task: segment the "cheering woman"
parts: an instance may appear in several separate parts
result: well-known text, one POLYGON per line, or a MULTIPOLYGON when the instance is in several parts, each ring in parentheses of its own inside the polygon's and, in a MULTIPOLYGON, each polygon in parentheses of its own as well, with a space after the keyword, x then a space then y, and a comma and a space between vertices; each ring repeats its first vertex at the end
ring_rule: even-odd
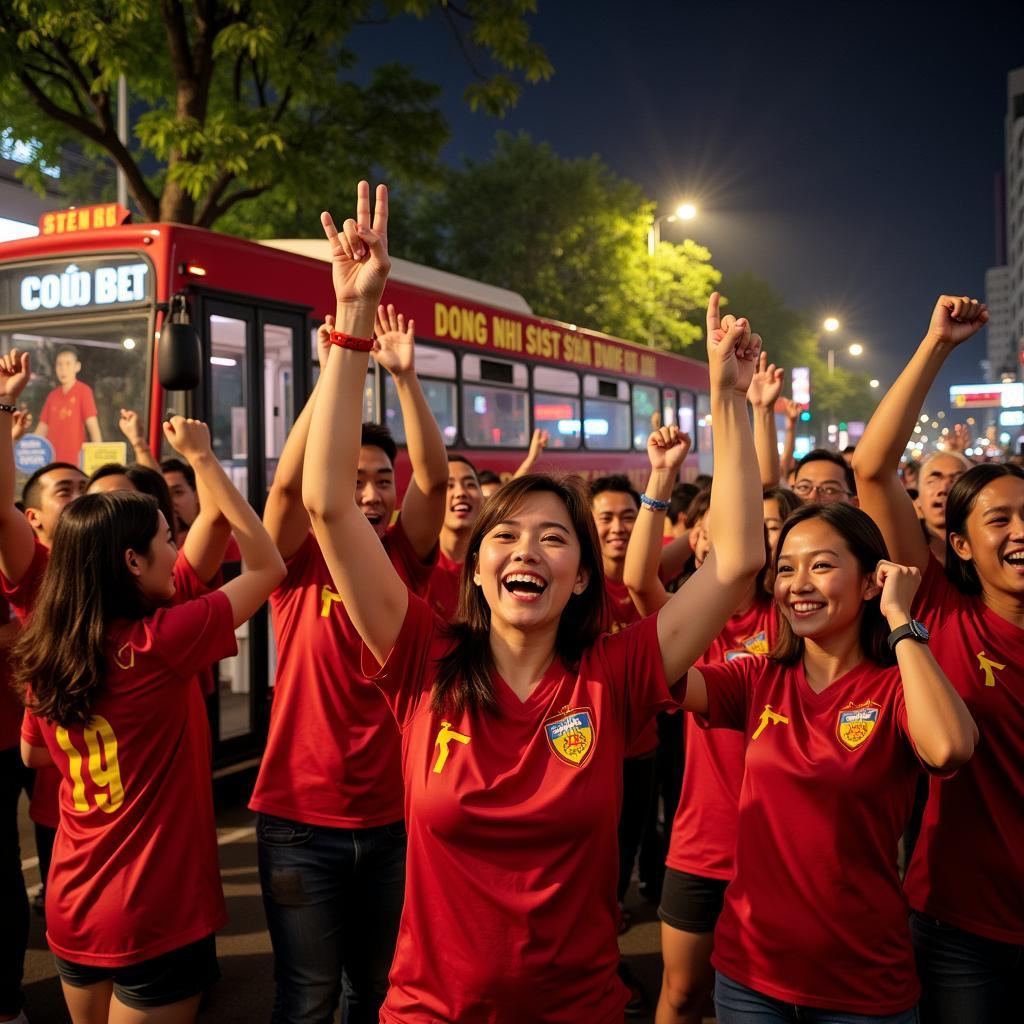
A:
POLYGON ((621 1021, 627 993, 617 978, 616 836, 625 748, 657 711, 678 703, 686 671, 716 636, 763 562, 760 488, 744 397, 758 351, 746 320, 720 324, 717 296, 712 296, 708 316, 712 416, 721 467, 714 479, 716 502, 733 513, 712 554, 659 614, 613 635, 598 634, 604 593, 600 555, 587 494, 580 483, 527 475, 511 482, 485 506, 469 540, 456 623, 449 627, 404 586, 353 499, 362 391, 375 312, 389 269, 386 245, 387 192, 378 186, 372 226, 368 184, 359 185, 357 216, 338 232, 328 214, 322 219, 333 250, 338 350, 327 363, 307 445, 302 495, 338 591, 366 646, 364 660, 402 729, 408 850, 407 894, 382 1022, 550 1022, 608 1024, 621 1021))

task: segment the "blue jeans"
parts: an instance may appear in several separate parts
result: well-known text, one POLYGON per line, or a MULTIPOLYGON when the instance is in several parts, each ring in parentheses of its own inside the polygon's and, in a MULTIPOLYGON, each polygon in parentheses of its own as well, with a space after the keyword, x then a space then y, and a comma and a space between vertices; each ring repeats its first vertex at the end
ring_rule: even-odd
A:
POLYGON ((718 1024, 916 1024, 919 1020, 917 1007, 894 1015, 865 1015, 834 1010, 820 1009, 787 1003, 759 993, 727 977, 717 971, 714 996, 718 1024))
POLYGON ((314 826, 260 813, 257 824, 258 862, 264 904, 275 960, 275 996, 271 1024, 330 1024, 344 991, 343 1024, 376 1024, 386 992, 404 897, 406 834, 403 821, 370 829, 348 830, 314 826))
POLYGON ((996 1024, 1020 1018, 1020 981, 1024 973, 1024 946, 991 940, 919 913, 911 912, 910 926, 922 988, 921 1011, 922 1024, 958 1024, 963 1020, 974 1024, 996 1024))

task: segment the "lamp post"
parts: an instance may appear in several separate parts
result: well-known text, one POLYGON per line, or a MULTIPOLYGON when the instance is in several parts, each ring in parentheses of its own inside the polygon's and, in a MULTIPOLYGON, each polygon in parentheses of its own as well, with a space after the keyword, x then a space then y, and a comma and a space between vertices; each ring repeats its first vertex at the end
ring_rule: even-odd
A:
MULTIPOLYGON (((688 201, 678 205, 673 213, 654 217, 648 232, 648 255, 653 259, 661 239, 660 227, 663 222, 673 223, 679 220, 692 220, 697 216, 697 210, 696 205, 688 201)), ((650 278, 650 300, 649 321, 650 327, 648 341, 650 347, 654 347, 653 317, 655 297, 655 284, 653 271, 650 278)))

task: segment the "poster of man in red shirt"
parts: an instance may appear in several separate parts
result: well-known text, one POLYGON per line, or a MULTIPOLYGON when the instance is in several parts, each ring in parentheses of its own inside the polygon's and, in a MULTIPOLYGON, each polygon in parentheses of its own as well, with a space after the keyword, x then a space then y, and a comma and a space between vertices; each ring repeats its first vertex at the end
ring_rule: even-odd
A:
POLYGON ((77 379, 82 367, 76 348, 65 346, 58 350, 55 361, 55 371, 59 384, 49 394, 42 409, 36 433, 49 439, 54 448, 54 460, 78 465, 81 446, 85 441, 100 442, 102 438, 92 387, 77 379))

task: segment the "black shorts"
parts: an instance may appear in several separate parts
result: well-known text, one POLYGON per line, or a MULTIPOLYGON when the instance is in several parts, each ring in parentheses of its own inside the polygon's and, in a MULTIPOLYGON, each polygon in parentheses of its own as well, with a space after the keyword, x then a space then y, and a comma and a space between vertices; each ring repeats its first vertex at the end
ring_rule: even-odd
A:
POLYGON ((664 880, 658 915, 662 921, 678 930, 695 933, 712 933, 723 905, 727 881, 682 872, 672 868, 667 868, 664 880))
POLYGON ((151 959, 129 966, 105 968, 76 964, 55 956, 56 966, 62 982, 72 987, 86 987, 112 979, 115 997, 124 1005, 138 1009, 148 1009, 172 1004, 200 994, 220 977, 214 938, 212 934, 194 943, 171 951, 151 959))

